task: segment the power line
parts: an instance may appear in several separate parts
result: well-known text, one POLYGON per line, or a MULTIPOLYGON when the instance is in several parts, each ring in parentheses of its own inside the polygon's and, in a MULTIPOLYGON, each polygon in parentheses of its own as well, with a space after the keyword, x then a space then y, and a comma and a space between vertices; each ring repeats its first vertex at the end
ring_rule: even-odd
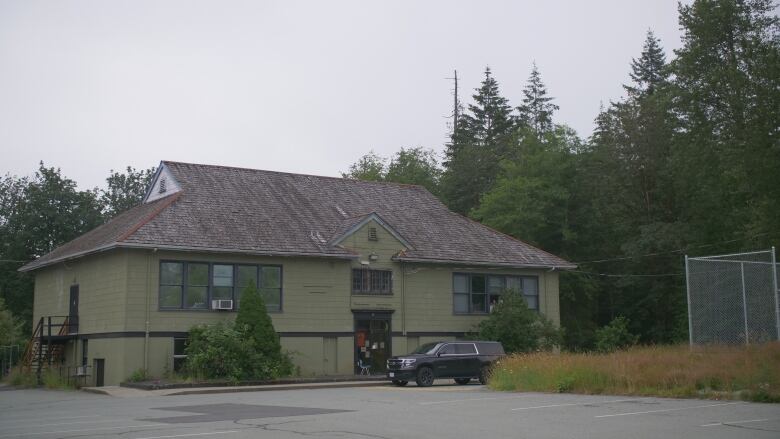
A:
POLYGON ((615 277, 619 278, 632 277, 669 277, 684 276, 686 273, 678 273, 656 274, 611 274, 590 272, 578 270, 565 270, 571 272, 589 275, 605 277, 615 277))
POLYGON ((572 263, 579 264, 597 263, 617 261, 664 255, 679 253, 683 253, 692 249, 710 247, 725 244, 743 241, 747 239, 751 239, 772 234, 771 232, 767 232, 748 237, 718 242, 714 243, 691 246, 679 249, 661 252, 648 253, 646 254, 630 256, 603 259, 587 261, 578 261, 572 263))

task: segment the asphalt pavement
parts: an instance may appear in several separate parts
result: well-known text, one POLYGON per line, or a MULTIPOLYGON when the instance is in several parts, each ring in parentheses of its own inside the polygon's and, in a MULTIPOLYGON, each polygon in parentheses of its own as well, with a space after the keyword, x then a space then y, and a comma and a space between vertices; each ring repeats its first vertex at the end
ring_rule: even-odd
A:
POLYGON ((0 392, 0 439, 23 438, 112 438, 135 439, 212 438, 294 438, 311 437, 334 438, 592 438, 596 439, 655 438, 780 438, 780 405, 725 401, 558 394, 495 392, 477 384, 459 386, 447 380, 429 388, 418 388, 412 384, 403 388, 386 385, 363 387, 330 387, 213 394, 165 395, 146 392, 113 396, 76 391, 12 390, 0 392))

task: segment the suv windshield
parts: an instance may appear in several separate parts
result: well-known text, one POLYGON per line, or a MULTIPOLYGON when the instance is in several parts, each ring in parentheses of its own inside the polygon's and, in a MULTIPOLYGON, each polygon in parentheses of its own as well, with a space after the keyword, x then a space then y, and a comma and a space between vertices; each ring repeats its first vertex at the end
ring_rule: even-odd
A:
POLYGON ((434 352, 436 348, 440 343, 436 342, 432 342, 434 343, 428 343, 421 346, 410 353, 413 354, 421 354, 432 355, 434 352))

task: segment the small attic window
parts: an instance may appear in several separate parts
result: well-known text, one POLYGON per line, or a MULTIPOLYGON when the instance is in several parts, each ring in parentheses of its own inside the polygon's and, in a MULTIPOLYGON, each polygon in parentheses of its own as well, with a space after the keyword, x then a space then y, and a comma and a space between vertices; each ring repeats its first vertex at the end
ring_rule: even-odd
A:
POLYGON ((369 227, 368 230, 368 240, 373 241, 378 241, 377 229, 374 227, 369 227))
POLYGON ((161 177, 159 181, 158 192, 159 193, 161 194, 166 192, 167 191, 166 184, 166 179, 163 175, 163 177, 161 177))

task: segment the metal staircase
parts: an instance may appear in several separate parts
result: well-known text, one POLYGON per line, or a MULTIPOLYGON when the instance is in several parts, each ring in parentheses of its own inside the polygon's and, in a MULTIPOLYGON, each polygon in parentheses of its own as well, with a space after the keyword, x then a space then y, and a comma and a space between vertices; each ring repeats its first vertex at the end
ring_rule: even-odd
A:
POLYGON ((42 369, 61 364, 67 342, 76 338, 78 323, 73 321, 69 316, 49 316, 41 317, 33 332, 22 357, 22 368, 29 372, 34 370, 40 379, 42 369))

